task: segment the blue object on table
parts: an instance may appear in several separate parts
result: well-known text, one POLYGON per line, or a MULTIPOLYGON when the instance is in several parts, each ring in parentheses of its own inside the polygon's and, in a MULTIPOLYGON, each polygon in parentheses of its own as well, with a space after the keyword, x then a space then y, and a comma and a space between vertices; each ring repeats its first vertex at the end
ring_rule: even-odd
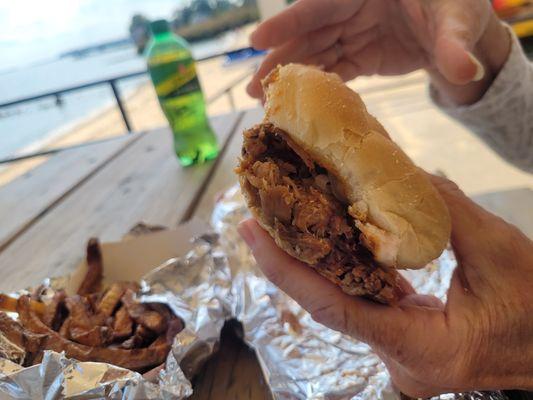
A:
POLYGON ((227 54, 223 63, 224 66, 228 66, 236 63, 248 60, 252 58, 264 55, 267 52, 264 50, 257 50, 251 47, 247 47, 225 53, 227 54))

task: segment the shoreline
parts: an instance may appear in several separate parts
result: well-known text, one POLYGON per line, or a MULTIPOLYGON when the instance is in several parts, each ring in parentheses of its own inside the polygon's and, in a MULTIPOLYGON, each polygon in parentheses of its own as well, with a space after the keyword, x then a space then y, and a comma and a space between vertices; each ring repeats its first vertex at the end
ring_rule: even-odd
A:
POLYGON ((88 112, 87 115, 78 118, 62 125, 49 132, 45 137, 34 141, 15 152, 13 156, 18 156, 37 151, 49 148, 50 145, 57 141, 62 139, 66 135, 70 134, 74 130, 83 125, 90 122, 94 119, 98 118, 113 106, 114 102, 108 101, 93 110, 88 112))
MULTIPOLYGON (((49 149, 51 144, 61 140, 65 136, 93 121, 103 116, 107 112, 117 106, 115 99, 111 98, 104 101, 89 111, 85 115, 72 120, 55 128, 49 132, 43 137, 32 142, 13 153, 14 156, 18 156, 45 149, 49 149)), ((135 96, 148 82, 139 82, 136 86, 123 90, 122 97, 123 102, 126 103, 132 100, 135 96)))
MULTIPOLYGON (((96 107, 85 115, 62 125, 49 132, 45 137, 38 139, 16 151, 13 155, 18 156, 34 152, 42 151, 84 142, 88 140, 81 140, 82 137, 87 138, 83 131, 102 120, 106 121, 110 119, 115 120, 112 115, 117 108, 116 103, 114 100, 108 100, 96 107)), ((0 166, 0 187, 6 184, 41 164, 49 158, 45 156, 43 157, 36 157, 7 164, 0 166)), ((123 103, 127 104, 134 100, 138 94, 148 83, 141 83, 136 87, 128 90, 129 93, 123 95, 123 103)), ((89 140, 94 140, 115 136, 117 134, 103 135, 96 133, 89 135, 89 140)))
MULTIPOLYGON (((89 112, 84 116, 57 127, 42 138, 32 142, 18 150, 15 155, 65 146, 122 135, 127 133, 116 103, 114 99, 105 102, 89 112)), ((168 123, 160 108, 155 92, 149 79, 122 93, 122 99, 134 131, 148 130, 164 126, 168 123)), ((204 95, 206 99, 225 87, 248 69, 253 67, 248 63, 243 63, 227 68, 222 65, 223 58, 216 58, 197 64, 198 75, 202 85, 204 95)), ((50 157, 36 157, 29 159, 15 162, 0 166, 0 187, 15 179, 46 161, 50 157)), ((255 100, 249 99, 244 90, 246 82, 242 82, 234 87, 234 96, 237 109, 251 106, 256 104, 255 100)), ((231 111, 230 103, 224 95, 216 101, 208 105, 208 115, 215 115, 231 111)), ((233 47, 243 47, 247 45, 248 35, 255 28, 254 23, 240 29, 238 34, 233 35, 233 47)))

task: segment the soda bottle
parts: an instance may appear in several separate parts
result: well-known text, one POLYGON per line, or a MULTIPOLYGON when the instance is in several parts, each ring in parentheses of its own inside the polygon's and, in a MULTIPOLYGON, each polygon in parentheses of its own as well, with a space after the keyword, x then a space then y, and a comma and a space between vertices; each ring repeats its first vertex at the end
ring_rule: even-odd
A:
POLYGON ((173 132, 175 151, 181 164, 187 166, 216 158, 218 151, 217 141, 206 115, 206 107, 203 95, 196 72, 195 64, 187 42, 182 38, 172 33, 167 20, 156 20, 150 24, 152 37, 146 51, 149 72, 157 94, 160 104, 173 132))

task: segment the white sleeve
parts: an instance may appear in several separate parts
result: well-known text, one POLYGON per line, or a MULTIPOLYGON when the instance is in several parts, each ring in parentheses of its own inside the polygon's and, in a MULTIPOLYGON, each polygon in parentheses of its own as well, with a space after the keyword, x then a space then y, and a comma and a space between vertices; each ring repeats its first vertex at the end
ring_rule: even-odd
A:
POLYGON ((451 106, 434 88, 430 86, 430 94, 435 104, 443 111, 469 128, 483 140, 497 153, 509 162, 526 171, 533 173, 533 65, 526 57, 516 36, 512 34, 512 45, 509 57, 504 66, 491 86, 482 98, 476 103, 466 106, 451 106))

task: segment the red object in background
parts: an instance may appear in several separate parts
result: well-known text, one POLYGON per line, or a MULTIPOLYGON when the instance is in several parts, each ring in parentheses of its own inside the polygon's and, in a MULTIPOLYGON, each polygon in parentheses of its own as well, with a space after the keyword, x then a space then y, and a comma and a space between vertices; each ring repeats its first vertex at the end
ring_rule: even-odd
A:
POLYGON ((531 2, 528 0, 493 0, 492 3, 495 10, 498 11, 504 10, 525 5, 531 2))
POLYGON ((498 16, 504 21, 510 24, 517 36, 521 38, 532 36, 533 38, 533 0, 493 0, 492 4, 498 16))
POLYGON ((493 8, 497 11, 501 10, 502 9, 506 6, 506 0, 493 0, 492 2, 493 8))

